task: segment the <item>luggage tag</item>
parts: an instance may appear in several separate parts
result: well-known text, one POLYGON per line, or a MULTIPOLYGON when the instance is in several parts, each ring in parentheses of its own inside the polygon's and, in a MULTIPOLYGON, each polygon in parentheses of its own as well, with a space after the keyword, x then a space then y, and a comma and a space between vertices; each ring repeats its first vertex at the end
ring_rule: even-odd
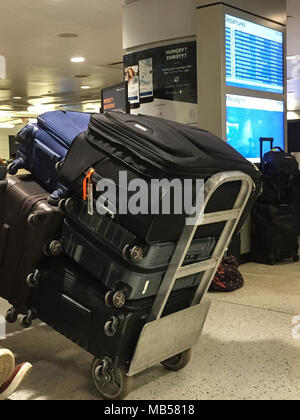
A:
POLYGON ((84 201, 88 201, 87 206, 87 210, 89 215, 92 216, 94 215, 94 208, 93 189, 93 184, 91 178, 93 174, 95 171, 92 167, 88 172, 88 173, 83 182, 83 199, 84 201))

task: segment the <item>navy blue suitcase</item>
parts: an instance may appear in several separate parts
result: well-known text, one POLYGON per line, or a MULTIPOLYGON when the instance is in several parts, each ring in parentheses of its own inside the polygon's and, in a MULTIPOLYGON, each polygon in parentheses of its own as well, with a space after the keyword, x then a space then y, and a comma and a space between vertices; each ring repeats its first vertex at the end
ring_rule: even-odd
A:
POLYGON ((59 200, 67 195, 68 190, 58 182, 58 174, 55 168, 56 164, 64 159, 72 143, 79 134, 87 130, 90 119, 90 114, 70 111, 52 111, 43 114, 38 118, 38 124, 28 124, 18 135, 20 146, 15 160, 8 168, 9 174, 16 174, 19 169, 25 169, 32 173, 42 186, 48 191, 52 193, 50 197, 51 204, 56 204, 59 200))

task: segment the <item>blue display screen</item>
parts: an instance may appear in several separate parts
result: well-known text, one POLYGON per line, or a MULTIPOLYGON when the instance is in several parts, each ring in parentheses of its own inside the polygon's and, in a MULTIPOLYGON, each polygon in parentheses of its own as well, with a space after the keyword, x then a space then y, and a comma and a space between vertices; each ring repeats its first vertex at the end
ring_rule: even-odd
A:
MULTIPOLYGON (((227 121, 227 139, 228 143, 246 158, 255 163, 260 161, 260 137, 274 138, 274 146, 278 146, 285 149, 284 122, 284 102, 274 100, 232 95, 226 95, 227 121)), ((269 152, 269 145, 265 145, 268 149, 263 152, 269 152)))
POLYGON ((225 16, 226 24, 226 80, 227 86, 230 86, 283 94, 284 90, 284 33, 241 19, 227 15, 225 16))

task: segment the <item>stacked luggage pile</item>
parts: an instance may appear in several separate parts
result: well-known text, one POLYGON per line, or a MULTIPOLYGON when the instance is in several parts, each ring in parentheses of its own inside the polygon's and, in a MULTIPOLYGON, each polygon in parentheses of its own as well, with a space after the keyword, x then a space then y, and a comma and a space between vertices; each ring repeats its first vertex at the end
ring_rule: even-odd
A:
POLYGON ((292 259, 296 262, 299 260, 298 251, 299 250, 298 237, 299 232, 296 221, 297 202, 300 196, 299 189, 299 172, 298 163, 294 156, 285 152, 279 147, 273 147, 274 139, 267 139, 261 138, 261 150, 263 150, 263 143, 268 142, 271 146, 271 151, 262 156, 262 161, 261 165, 262 177, 263 191, 254 207, 252 217, 252 259, 254 262, 272 265, 281 262, 286 259, 292 259))
MULTIPOLYGON (((170 370, 179 370, 188 363, 190 355, 190 342, 194 343, 202 328, 208 309, 197 308, 202 301, 235 230, 242 226, 257 197, 260 179, 259 174, 250 163, 223 141, 205 131, 153 117, 135 116, 114 112, 92 115, 70 112, 57 111, 44 114, 38 119, 38 124, 26 126, 19 135, 21 145, 16 159, 8 168, 9 175, 0 182, 0 295, 14 306, 7 314, 7 322, 15 322, 21 314, 23 327, 29 327, 34 319, 38 318, 94 355, 95 359, 92 368, 93 380, 101 396, 108 399, 123 399, 130 390, 132 375, 155 362, 138 360, 139 348, 144 346, 170 370), (205 219, 193 226, 185 226, 186 213, 177 214, 172 207, 170 215, 145 213, 139 215, 118 211, 124 203, 101 201, 98 183, 102 180, 114 181, 118 191, 127 187, 119 179, 120 173, 126 174, 128 181, 143 179, 149 187, 153 179, 205 180, 205 219), (155 332, 166 321, 164 337, 152 335, 151 348, 141 340, 153 326, 155 332), (15 175, 21 167, 29 171, 31 175, 15 175), (195 322, 188 321, 201 313, 203 318, 195 322), (106 213, 99 211, 99 207, 108 209, 106 213), (165 359, 159 359, 159 354, 166 354, 165 359), (176 323, 178 335, 173 329, 176 323)), ((126 189, 127 201, 135 194, 126 189)))

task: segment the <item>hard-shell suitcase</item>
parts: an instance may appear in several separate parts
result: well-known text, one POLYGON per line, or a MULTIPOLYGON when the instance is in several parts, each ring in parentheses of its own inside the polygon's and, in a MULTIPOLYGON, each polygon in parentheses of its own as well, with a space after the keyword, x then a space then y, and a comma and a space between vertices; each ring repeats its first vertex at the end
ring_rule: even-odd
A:
POLYGON ((260 203, 257 203, 253 209, 252 216, 252 259, 254 262, 273 265, 278 262, 291 258, 295 261, 299 261, 298 252, 299 247, 296 228, 296 221, 294 213, 291 207, 287 204, 272 205, 260 203))
MULTIPOLYGON (((66 217, 75 230, 79 229, 86 238, 97 242, 98 246, 106 251, 109 249, 115 257, 124 261, 134 263, 135 267, 139 267, 147 269, 156 268, 160 265, 168 264, 168 260, 171 256, 176 243, 169 242, 165 243, 163 242, 152 245, 148 245, 130 231, 123 227, 114 219, 108 216, 98 214, 95 210, 93 215, 88 213, 87 205, 84 201, 73 198, 67 200, 61 208, 66 212, 66 217)), ((209 237, 197 240, 199 247, 198 252, 201 250, 200 258, 205 259, 211 252, 216 242, 216 237, 209 237)))
POLYGON ((38 118, 38 124, 28 124, 18 135, 20 145, 16 159, 9 167, 9 174, 16 174, 18 170, 23 168, 31 172, 43 187, 52 194, 51 198, 53 203, 58 199, 67 194, 67 190, 63 186, 58 183, 58 175, 55 169, 57 163, 64 159, 71 144, 77 136, 88 128, 90 118, 90 114, 70 111, 52 111, 43 114, 38 118))
MULTIPOLYGON (((116 112, 109 112, 105 114, 92 115, 89 130, 78 137, 72 146, 61 169, 61 181, 76 193, 81 189, 85 177, 92 167, 95 172, 90 171, 92 181, 96 186, 100 180, 107 179, 114 182, 118 192, 127 187, 120 184, 120 174, 127 177, 128 182, 140 179, 145 180, 148 186, 155 180, 167 179, 192 180, 200 179, 206 180, 215 173, 224 171, 239 170, 251 176, 254 184, 254 191, 240 223, 241 228, 259 192, 260 175, 253 165, 222 140, 207 132, 196 128, 153 117, 128 115, 116 112)), ((146 214, 121 214, 118 202, 116 212, 117 221, 131 232, 149 244, 172 241, 177 241, 185 225, 187 215, 184 211, 177 215, 172 207, 169 214, 154 214, 150 211, 146 214)), ((207 206, 207 212, 231 209, 234 205, 240 186, 239 182, 222 186, 207 206)), ((212 226, 200 228, 197 237, 205 237, 220 234, 224 226, 222 222, 212 226)), ((128 191, 128 202, 135 193, 128 191)), ((95 196, 99 198, 99 193, 95 191, 95 196)), ((151 208, 149 199, 148 211, 151 208)), ((162 196, 157 200, 161 202, 162 196)))
MULTIPOLYGON (((64 222, 63 237, 63 248, 67 256, 71 258, 92 274, 98 281, 100 285, 104 285, 107 289, 115 293, 121 301, 120 306, 126 300, 135 300, 142 299, 156 295, 158 291, 167 269, 176 246, 176 243, 163 243, 152 245, 143 259, 139 263, 126 262, 112 252, 105 246, 97 241, 77 225, 73 223, 69 220, 64 222)), ((214 237, 209 237, 194 241, 185 259, 185 264, 196 263, 210 258, 216 245, 216 241, 214 237)), ((202 275, 196 274, 177 280, 174 290, 194 287, 199 285, 202 275)))
POLYGON ((0 296, 10 302, 14 307, 22 309, 27 304, 27 300, 30 289, 26 280, 29 275, 33 273, 46 255, 57 255, 60 251, 59 242, 63 220, 63 214, 56 208, 50 206, 47 202, 48 193, 38 184, 34 180, 31 175, 22 175, 20 176, 9 176, 4 180, 0 182, 0 296))
MULTIPOLYGON (((153 299, 149 298, 134 302, 129 302, 121 309, 109 306, 105 301, 106 290, 100 287, 96 279, 75 263, 67 259, 58 258, 47 262, 41 269, 41 275, 38 287, 34 289, 30 299, 30 304, 36 311, 38 318, 95 356, 100 359, 108 357, 120 366, 124 366, 131 360, 140 332, 146 321, 150 310, 153 304, 153 299)), ((195 289, 188 289, 183 291, 175 292, 171 295, 165 311, 165 315, 176 312, 189 306, 195 289)))

